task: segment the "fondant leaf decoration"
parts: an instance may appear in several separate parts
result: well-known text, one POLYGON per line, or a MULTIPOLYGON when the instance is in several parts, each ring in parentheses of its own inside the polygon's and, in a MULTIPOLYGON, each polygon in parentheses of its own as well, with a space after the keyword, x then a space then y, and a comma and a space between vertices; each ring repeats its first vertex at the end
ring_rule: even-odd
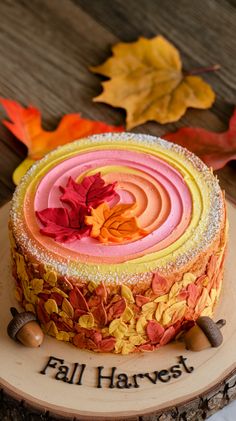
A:
POLYGON ((94 101, 103 102, 111 105, 115 107, 120 107, 125 109, 127 113, 127 128, 130 129, 147 121, 154 120, 163 124, 179 120, 184 114, 189 106, 190 107, 205 109, 210 107, 215 99, 215 95, 211 87, 198 76, 183 73, 181 59, 178 50, 162 36, 157 36, 152 39, 146 39, 142 37, 137 41, 132 43, 119 43, 112 47, 113 56, 100 66, 92 67, 92 71, 110 78, 110 80, 102 83, 103 91, 94 101))
POLYGON ((59 187, 63 194, 60 198, 61 201, 68 204, 73 208, 77 208, 78 206, 91 207, 96 207, 100 204, 105 201, 109 202, 117 196, 119 199, 119 195, 115 191, 115 187, 116 183, 109 184, 105 185, 105 181, 101 177, 100 172, 90 176, 84 177, 81 183, 77 183, 71 176, 68 180, 66 187, 59 187))
POLYGON ((212 132, 201 128, 185 127, 180 129, 173 133, 168 133, 163 136, 165 139, 185 147, 197 155, 209 166, 216 170, 222 168, 230 161, 236 159, 236 108, 229 122, 229 127, 227 131, 220 133, 212 132))
POLYGON ((86 208, 81 206, 76 210, 69 210, 65 208, 47 208, 40 211, 36 211, 36 214, 43 226, 40 230, 41 233, 54 239, 59 242, 71 242, 77 239, 80 239, 85 236, 88 236, 90 230, 88 226, 84 225, 84 217, 87 212, 86 208))
POLYGON ((158 273, 154 273, 152 280, 152 288, 153 292, 155 295, 160 296, 166 294, 170 289, 171 283, 167 281, 167 279, 161 276, 158 273))
POLYGON ((159 343, 163 335, 165 330, 164 329, 159 323, 154 320, 150 320, 147 325, 147 335, 153 344, 159 343))
POLYGON ((107 132, 119 132, 124 131, 124 128, 120 126, 112 126, 105 123, 81 118, 79 113, 65 115, 61 120, 56 130, 52 131, 47 131, 42 128, 41 123, 41 112, 35 107, 30 106, 26 107, 21 106, 18 102, 7 99, 0 98, 0 101, 8 116, 10 121, 2 120, 3 123, 14 135, 18 139, 28 147, 28 156, 24 163, 20 164, 20 167, 15 170, 13 177, 15 184, 18 184, 21 178, 32 163, 32 162, 41 158, 47 153, 58 146, 63 145, 77 139, 91 135, 107 132))
POLYGON ((96 238, 101 242, 105 243, 110 242, 108 241, 118 243, 127 240, 131 240, 147 234, 147 232, 138 226, 137 219, 132 215, 132 211, 134 207, 134 204, 119 204, 110 209, 109 205, 105 202, 100 205, 96 208, 91 208, 91 216, 85 216, 85 223, 92 227, 91 230, 90 236, 96 238))

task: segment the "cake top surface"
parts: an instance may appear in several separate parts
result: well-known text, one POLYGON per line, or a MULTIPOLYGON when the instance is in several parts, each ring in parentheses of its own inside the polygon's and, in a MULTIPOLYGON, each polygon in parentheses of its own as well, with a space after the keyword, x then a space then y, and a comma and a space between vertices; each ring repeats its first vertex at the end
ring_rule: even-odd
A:
POLYGON ((214 241, 220 230, 224 216, 224 203, 219 183, 210 170, 202 161, 189 151, 177 145, 152 136, 132 133, 103 134, 82 139, 54 150, 32 166, 22 180, 13 197, 11 212, 11 222, 14 235, 21 248, 29 253, 38 261, 55 268, 63 275, 76 276, 93 281, 124 282, 146 279, 153 272, 177 271, 202 252, 214 241), (104 204, 94 201, 90 207, 87 221, 90 228, 89 235, 79 238, 70 237, 70 241, 62 241, 42 234, 42 223, 36 215, 46 209, 64 208, 64 212, 68 212, 68 203, 63 203, 62 194, 71 179, 78 185, 94 178, 101 179, 104 186, 104 204), (127 218, 126 213, 121 224, 120 219, 112 222, 116 224, 109 228, 109 237, 105 233, 104 225, 100 224, 99 237, 90 236, 97 230, 97 222, 91 225, 98 216, 114 212, 120 206, 133 208, 128 229, 136 233, 129 237, 127 235, 111 242, 112 237, 118 238, 113 226, 127 227, 127 218))

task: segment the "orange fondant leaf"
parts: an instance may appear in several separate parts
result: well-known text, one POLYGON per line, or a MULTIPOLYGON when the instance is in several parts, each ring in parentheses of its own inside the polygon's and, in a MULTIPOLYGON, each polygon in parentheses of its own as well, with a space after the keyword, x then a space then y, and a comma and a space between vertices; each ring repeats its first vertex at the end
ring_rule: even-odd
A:
POLYGON ((30 106, 25 108, 15 101, 10 100, 8 99, 0 98, 0 101, 8 116, 10 121, 3 120, 3 124, 23 143, 28 147, 28 158, 24 165, 21 165, 20 167, 14 175, 14 180, 17 184, 28 168, 30 164, 30 160, 36 160, 42 158, 45 154, 58 146, 63 145, 77 139, 91 135, 107 132, 119 132, 124 130, 123 127, 110 126, 102 122, 85 119, 81 118, 79 113, 65 115, 60 122, 56 130, 52 131, 47 131, 42 128, 41 123, 41 113, 37 108, 30 106))
POLYGON ((163 136, 165 139, 185 147, 197 155, 209 166, 216 170, 222 168, 231 160, 236 160, 236 108, 230 120, 228 130, 222 133, 212 132, 202 128, 186 127, 180 129, 173 133, 168 133, 163 136))
POLYGON ((210 107, 215 99, 215 95, 211 87, 198 76, 192 76, 190 71, 188 75, 182 72, 182 64, 178 50, 162 36, 157 36, 152 39, 146 39, 142 37, 137 41, 132 43, 118 43, 112 48, 113 56, 100 66, 94 67, 91 70, 96 73, 101 74, 111 79, 102 84, 103 88, 103 92, 93 100, 110 104, 115 107, 125 108, 127 113, 127 128, 129 129, 150 120, 154 120, 163 124, 179 120, 184 114, 189 106, 190 107, 205 109, 210 107))
POLYGON ((147 234, 147 232, 138 226, 137 219, 132 215, 132 211, 135 205, 131 204, 120 204, 116 205, 112 208, 105 202, 100 205, 96 208, 91 210, 91 216, 85 216, 85 223, 90 226, 92 226, 91 233, 90 232, 91 237, 96 238, 103 243, 112 242, 118 243, 123 241, 128 240, 136 239, 147 234))

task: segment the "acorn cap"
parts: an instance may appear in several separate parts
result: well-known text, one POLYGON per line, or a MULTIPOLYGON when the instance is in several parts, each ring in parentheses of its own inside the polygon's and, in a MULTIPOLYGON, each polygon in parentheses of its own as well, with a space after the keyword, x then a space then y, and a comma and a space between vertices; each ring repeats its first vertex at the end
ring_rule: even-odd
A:
POLYGON ((210 317, 206 316, 201 316, 196 320, 196 324, 200 327, 208 339, 212 346, 213 347, 217 347, 221 345, 223 341, 223 336, 220 330, 221 327, 227 323, 224 319, 220 319, 219 321, 215 323, 210 317))
POLYGON ((32 321, 36 321, 36 316, 31 312, 25 312, 19 313, 15 308, 11 307, 10 311, 13 316, 13 318, 9 323, 7 329, 8 334, 12 339, 16 339, 16 336, 20 329, 27 323, 32 321))

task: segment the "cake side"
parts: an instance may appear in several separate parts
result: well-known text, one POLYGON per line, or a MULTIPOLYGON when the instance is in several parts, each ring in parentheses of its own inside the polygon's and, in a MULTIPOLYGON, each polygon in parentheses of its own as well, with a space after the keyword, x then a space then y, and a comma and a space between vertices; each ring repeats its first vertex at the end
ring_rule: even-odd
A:
MULTIPOLYGON (((46 332, 60 340, 70 341, 80 348, 126 354, 140 350, 153 350, 170 341, 181 330, 188 327, 200 315, 211 315, 219 297, 223 273, 223 266, 227 236, 227 227, 224 198, 217 182, 211 172, 197 157, 180 147, 150 136, 140 136, 132 134, 97 136, 61 148, 50 154, 30 170, 15 195, 11 212, 9 225, 11 236, 13 263, 13 274, 17 281, 16 296, 23 307, 36 313, 46 332), (79 154, 85 153, 88 147, 90 152, 99 147, 108 154, 111 143, 121 158, 125 140, 126 148, 132 150, 132 158, 147 159, 147 153, 158 160, 158 169, 163 165, 162 177, 173 173, 179 188, 180 204, 175 213, 182 207, 184 217, 178 225, 163 242, 159 241, 161 230, 153 245, 148 237, 154 237, 159 227, 154 226, 153 231, 147 236, 148 247, 141 248, 143 239, 125 243, 119 247, 112 245, 111 254, 107 253, 105 263, 92 255, 92 262, 86 262, 89 254, 78 252, 82 247, 86 250, 86 243, 67 248, 51 239, 46 241, 38 235, 39 226, 37 221, 32 231, 29 223, 35 216, 28 213, 31 206, 35 207, 37 192, 41 189, 44 193, 42 180, 46 179, 45 174, 53 174, 52 168, 56 168, 66 160, 67 164, 79 154), (134 250, 126 256, 122 249, 134 250), (189 204, 184 212, 184 202, 189 200, 189 204), (184 227, 182 231, 174 237, 180 226, 184 227), (42 243, 47 244, 48 250, 42 243)), ((142 176, 147 190, 151 179, 153 191, 160 179, 155 180, 151 169, 146 166, 140 172, 139 161, 129 172, 126 161, 125 173, 130 184, 142 176)), ((106 182, 112 182, 124 166, 109 166, 109 173, 103 172, 106 182)), ((175 210, 173 204, 167 213, 166 221, 171 217, 175 210)), ((164 182, 158 184, 163 191, 162 208, 164 208, 164 182)), ((127 188, 127 180, 118 177, 120 183, 127 188)), ((86 175, 92 172, 95 168, 86 168, 86 175)), ((92 242, 91 250, 100 250, 102 246, 94 247, 92 242)), ((85 176, 84 168, 81 177, 85 176)), ((108 246, 101 250, 109 250, 108 246)))

